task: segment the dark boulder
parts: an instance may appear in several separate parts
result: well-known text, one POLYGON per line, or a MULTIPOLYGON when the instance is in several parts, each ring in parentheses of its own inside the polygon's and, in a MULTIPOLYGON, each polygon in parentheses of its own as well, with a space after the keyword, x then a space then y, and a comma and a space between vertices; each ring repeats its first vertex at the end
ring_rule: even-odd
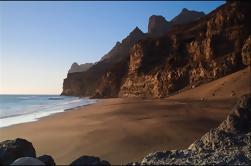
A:
POLYGON ((70 166, 83 165, 110 165, 110 163, 109 162, 104 160, 100 160, 100 158, 92 156, 83 156, 73 161, 70 165, 70 166))
POLYGON ((36 157, 36 153, 32 143, 24 139, 18 138, 17 138, 13 140, 7 140, 0 143, 0 165, 8 165, 10 164, 17 159, 23 157, 36 157))
POLYGON ((30 157, 22 157, 17 159, 12 163, 10 164, 13 165, 38 165, 42 166, 42 165, 44 166, 45 164, 43 162, 36 158, 30 157))
POLYGON ((55 166, 56 165, 54 160, 51 156, 47 155, 41 155, 43 156, 39 156, 38 159, 44 163, 45 163, 46 166, 55 166))

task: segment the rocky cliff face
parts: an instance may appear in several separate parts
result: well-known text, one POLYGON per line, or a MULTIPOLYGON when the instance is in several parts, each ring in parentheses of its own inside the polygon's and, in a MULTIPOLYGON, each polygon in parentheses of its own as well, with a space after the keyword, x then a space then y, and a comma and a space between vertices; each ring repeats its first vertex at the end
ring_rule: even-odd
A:
POLYGON ((83 72, 77 73, 68 73, 67 77, 64 81, 62 95, 85 96, 106 97, 116 97, 120 89, 122 79, 127 72, 128 67, 127 63, 129 56, 129 51, 132 46, 141 39, 145 37, 144 33, 137 27, 124 39, 123 39, 121 43, 117 42, 115 46, 113 47, 111 51, 101 58, 101 60, 93 65, 87 70, 83 72))
POLYGON ((211 13, 204 18, 188 24, 174 28, 165 36, 154 39, 148 39, 142 40, 133 46, 130 56, 129 67, 128 73, 119 93, 120 96, 137 96, 164 97, 185 87, 201 84, 201 83, 216 79, 236 71, 247 66, 250 62, 250 30, 251 28, 249 19, 251 15, 250 11, 251 9, 250 5, 244 2, 229 2, 211 13))
POLYGON ((75 62, 76 63, 73 63, 69 71, 67 72, 69 73, 82 72, 88 70, 92 65, 93 67, 93 63, 89 63, 81 64, 79 66, 79 64, 75 62))
POLYGON ((251 28, 249 19, 251 15, 250 10, 251 10, 249 2, 232 2, 230 1, 212 12, 206 16, 202 17, 203 13, 190 11, 184 9, 179 15, 168 23, 163 17, 155 16, 150 17, 148 29, 150 33, 145 34, 136 28, 120 43, 119 41, 111 51, 107 54, 97 63, 85 72, 77 73, 69 73, 64 82, 62 95, 88 96, 103 97, 115 97, 119 96, 124 97, 136 96, 151 97, 164 97, 177 91, 204 83, 224 76, 250 65, 250 46, 251 42, 250 31, 251 28), (185 17, 193 21, 182 25, 177 23, 187 22, 180 18, 185 17))

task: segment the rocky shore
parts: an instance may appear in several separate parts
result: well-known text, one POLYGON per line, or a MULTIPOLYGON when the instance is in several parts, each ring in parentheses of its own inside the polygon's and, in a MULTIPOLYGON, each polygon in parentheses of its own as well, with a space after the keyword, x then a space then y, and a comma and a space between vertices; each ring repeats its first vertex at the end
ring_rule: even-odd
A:
MULTIPOLYGON (((225 120, 216 128, 211 130, 200 138, 190 145, 188 149, 180 150, 173 150, 169 151, 152 153, 146 156, 141 162, 131 163, 127 165, 193 165, 223 165, 227 164, 234 165, 247 165, 251 164, 251 93, 246 95, 242 96, 225 120)), ((12 140, 7 140, 0 143, 0 165, 56 165, 52 157, 48 155, 37 156, 35 149, 32 144, 32 143, 24 139, 18 138, 12 140)), ((72 165, 110 165, 109 162, 94 156, 81 156, 69 164, 72 165)))
POLYGON ((143 165, 196 165, 251 165, 251 94, 243 96, 238 102, 227 117, 227 119, 220 124, 217 128, 211 130, 204 135, 189 146, 189 148, 184 150, 174 150, 162 152, 157 152, 150 154, 143 159, 141 163, 143 165))

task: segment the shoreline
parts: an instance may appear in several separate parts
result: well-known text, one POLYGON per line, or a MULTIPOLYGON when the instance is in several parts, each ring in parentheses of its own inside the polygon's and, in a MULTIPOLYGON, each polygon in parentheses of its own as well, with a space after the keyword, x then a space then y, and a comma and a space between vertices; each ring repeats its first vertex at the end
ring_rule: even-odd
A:
MULTIPOLYGON (((49 111, 43 111, 28 113, 24 114, 14 115, 2 118, 0 118, 0 123, 3 124, 5 125, 3 127, 1 124, 0 129, 3 128, 9 127, 26 123, 35 122, 47 117, 52 116, 56 114, 62 113, 76 109, 93 104, 97 103, 98 101, 96 98, 95 101, 92 102, 94 103, 87 103, 83 105, 77 106, 72 108, 59 110, 49 111), (8 123, 7 124, 7 125, 4 124, 8 123)), ((89 99, 87 100, 92 100, 92 99, 87 98, 89 99)))

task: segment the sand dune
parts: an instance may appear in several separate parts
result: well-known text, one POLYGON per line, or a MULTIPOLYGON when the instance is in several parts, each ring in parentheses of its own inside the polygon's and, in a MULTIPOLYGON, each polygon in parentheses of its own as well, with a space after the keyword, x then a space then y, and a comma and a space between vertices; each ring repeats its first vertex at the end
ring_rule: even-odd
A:
POLYGON ((243 70, 223 78, 181 93, 165 99, 136 99, 132 98, 124 99, 120 98, 112 99, 103 99, 95 104, 78 108, 73 110, 43 118, 39 121, 12 126, 0 129, 0 139, 2 140, 20 137, 27 139, 33 143, 37 151, 38 155, 45 154, 49 154, 53 156, 57 164, 68 164, 74 159, 82 155, 94 155, 109 161, 113 164, 120 164, 140 160, 147 154, 154 151, 159 151, 169 149, 180 149, 185 148, 211 128, 216 127, 225 117, 235 102, 236 97, 250 90, 250 68, 243 70), (200 101, 201 97, 207 98, 207 101, 200 101), (231 96, 233 90, 237 95, 231 96), (215 96, 211 95, 215 91, 215 96))

